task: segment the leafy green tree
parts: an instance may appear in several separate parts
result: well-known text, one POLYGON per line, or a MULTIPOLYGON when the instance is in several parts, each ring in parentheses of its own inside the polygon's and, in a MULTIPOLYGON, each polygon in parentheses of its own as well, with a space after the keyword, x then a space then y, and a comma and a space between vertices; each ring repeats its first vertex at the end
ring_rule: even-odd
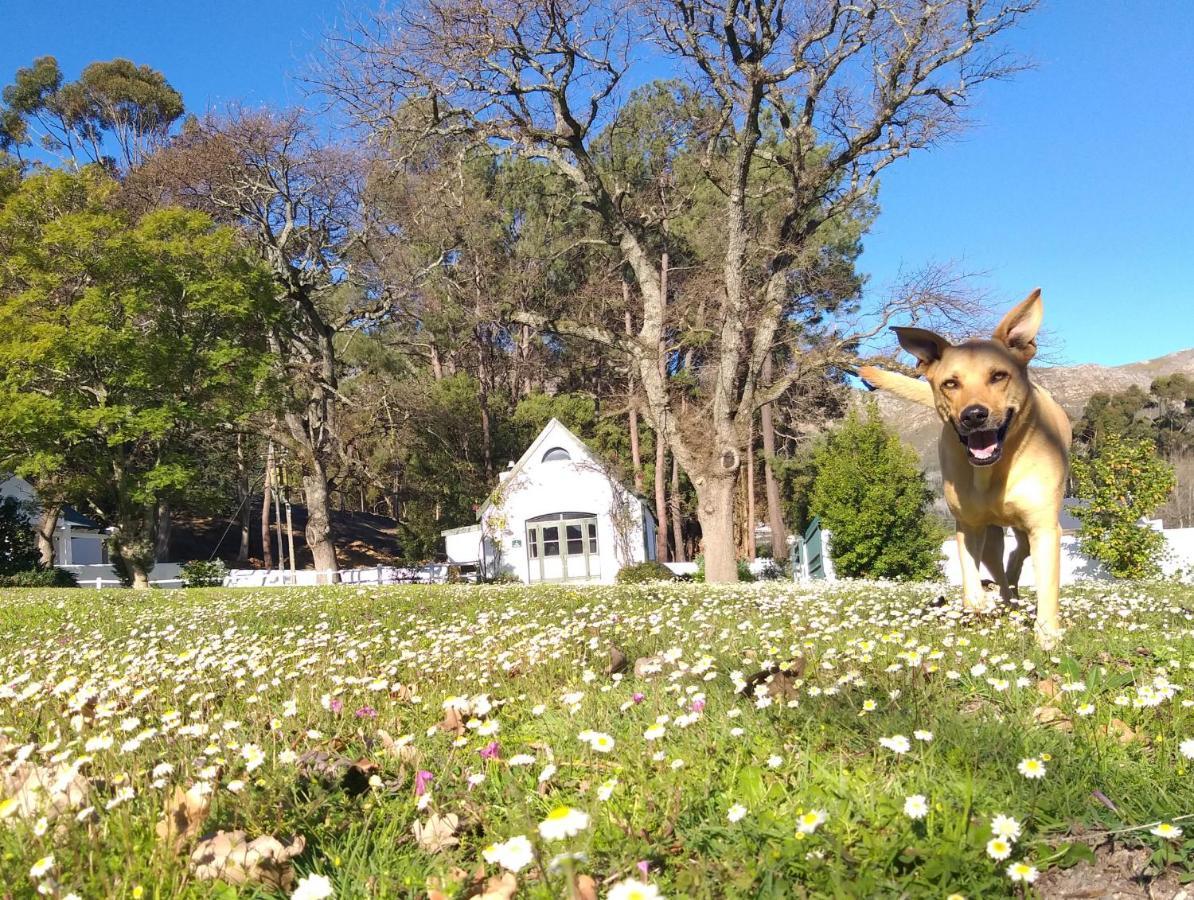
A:
POLYGON ((73 162, 115 163, 125 169, 135 166, 163 142, 184 111, 182 98, 160 72, 122 58, 88 64, 76 81, 66 82, 54 56, 36 58, 32 65, 18 70, 12 83, 4 89, 0 117, 0 152, 35 143, 48 152, 64 154, 73 162), (110 157, 109 150, 115 150, 119 157, 110 157))
POLYGON ((1075 508, 1074 513, 1082 522, 1079 538, 1082 552, 1102 562, 1113 576, 1121 578, 1143 578, 1158 575, 1165 542, 1162 533, 1139 522, 1151 514, 1167 499, 1174 485, 1173 468, 1158 457, 1153 444, 1147 440, 1130 440, 1112 432, 1104 437, 1095 453, 1088 458, 1077 456, 1072 460, 1072 474, 1078 497, 1088 501, 1086 506, 1075 508))
POLYGON ((243 416, 254 407, 255 390, 263 381, 268 359, 260 336, 276 307, 268 274, 247 256, 234 230, 218 227, 205 214, 165 208, 136 220, 110 205, 114 184, 102 170, 92 166, 77 173, 46 171, 28 177, 0 208, 0 462, 35 481, 50 478, 69 499, 113 529, 111 549, 130 570, 135 587, 146 587, 153 560, 159 503, 180 500, 200 486, 197 435, 243 416))
POLYGON ((931 498, 917 455, 883 424, 875 404, 869 402, 865 417, 852 409, 841 427, 831 432, 813 456, 815 469, 810 506, 813 515, 820 516, 823 526, 832 533, 832 556, 835 569, 844 576, 913 580, 940 576, 940 540, 929 514, 931 498))
POLYGON ((0 577, 33 570, 39 567, 39 554, 35 545, 33 529, 27 512, 16 498, 3 496, 0 500, 0 577))

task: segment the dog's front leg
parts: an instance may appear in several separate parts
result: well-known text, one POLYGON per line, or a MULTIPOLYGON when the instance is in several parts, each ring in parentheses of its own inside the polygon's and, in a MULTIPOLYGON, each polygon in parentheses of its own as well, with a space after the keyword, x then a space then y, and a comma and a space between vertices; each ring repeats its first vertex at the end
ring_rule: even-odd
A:
POLYGON ((1045 650, 1052 650, 1063 636, 1059 615, 1060 557, 1061 534, 1058 526, 1032 529, 1029 534, 1037 595, 1037 617, 1035 629, 1038 644, 1045 650))
POLYGON ((956 535, 962 579, 964 609, 976 612, 988 612, 992 605, 982 586, 979 567, 982 559, 987 530, 985 526, 971 526, 958 522, 956 535))

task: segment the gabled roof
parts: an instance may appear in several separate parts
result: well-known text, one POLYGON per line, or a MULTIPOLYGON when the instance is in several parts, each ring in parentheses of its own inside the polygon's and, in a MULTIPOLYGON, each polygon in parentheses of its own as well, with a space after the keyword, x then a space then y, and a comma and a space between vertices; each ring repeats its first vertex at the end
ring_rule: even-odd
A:
MULTIPOLYGON (((533 441, 515 464, 507 470, 506 477, 501 483, 514 479, 531 464, 538 461, 547 450, 557 446, 562 446, 571 451, 580 453, 583 460, 607 476, 612 483, 622 490, 634 496, 619 480, 610 473, 608 467, 592 453, 585 443, 557 419, 553 417, 533 441)), ((478 519, 483 520, 485 514, 493 505, 492 494, 478 512, 478 519)), ((573 462, 579 461, 574 457, 573 462)))

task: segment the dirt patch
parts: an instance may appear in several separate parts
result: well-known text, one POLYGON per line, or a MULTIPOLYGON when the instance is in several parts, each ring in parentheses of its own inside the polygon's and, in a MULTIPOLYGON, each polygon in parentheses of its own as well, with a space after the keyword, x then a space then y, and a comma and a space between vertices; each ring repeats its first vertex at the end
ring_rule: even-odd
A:
POLYGON ((1092 849, 1096 857, 1093 862, 1083 861, 1067 869, 1052 869, 1042 874, 1034 885, 1037 894, 1044 900, 1077 900, 1081 898, 1094 898, 1098 900, 1194 900, 1194 891, 1180 883, 1175 873, 1163 872, 1155 876, 1147 870, 1151 851, 1141 848, 1131 848, 1110 841, 1092 849))

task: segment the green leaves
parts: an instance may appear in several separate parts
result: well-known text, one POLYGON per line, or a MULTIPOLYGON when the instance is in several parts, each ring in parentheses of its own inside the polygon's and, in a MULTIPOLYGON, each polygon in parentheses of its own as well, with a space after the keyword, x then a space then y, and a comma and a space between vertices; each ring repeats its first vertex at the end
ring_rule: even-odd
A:
POLYGON ((91 168, 79 173, 41 172, 25 179, 0 210, 0 423, 0 460, 17 470, 65 485, 71 501, 93 511, 120 530, 123 544, 143 543, 154 516, 144 513, 162 499, 179 499, 198 485, 197 434, 253 412, 256 382, 267 357, 263 334, 277 312, 269 275, 245 256, 231 230, 216 227, 205 214, 165 208, 135 220, 108 205, 113 185, 105 174, 91 168))
POLYGON ((1072 462, 1072 475, 1077 495, 1088 503, 1073 510, 1083 524, 1079 536, 1082 551, 1103 563, 1113 576, 1123 578, 1143 578, 1160 573, 1160 557, 1166 544, 1162 532, 1139 523, 1165 501, 1174 486, 1173 468, 1158 457, 1151 441, 1125 439, 1114 432, 1105 436, 1097 452, 1089 458, 1075 457, 1072 462))
POLYGON ((830 434, 814 456, 815 475, 810 510, 832 534, 834 566, 840 574, 851 577, 911 579, 937 577, 939 570, 940 545, 928 516, 929 493, 914 453, 886 429, 872 404, 865 419, 853 410, 840 428, 830 434))

